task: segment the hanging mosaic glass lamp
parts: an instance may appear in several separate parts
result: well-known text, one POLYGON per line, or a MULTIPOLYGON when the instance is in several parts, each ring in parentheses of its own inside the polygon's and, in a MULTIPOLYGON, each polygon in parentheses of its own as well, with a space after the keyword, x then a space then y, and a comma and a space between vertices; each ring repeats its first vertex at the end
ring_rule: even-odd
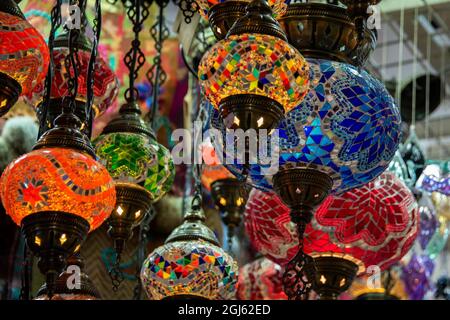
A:
MULTIPOLYGON (((63 271, 68 257, 78 252, 88 233, 101 225, 111 215, 116 199, 116 194, 112 178, 106 169, 98 162, 88 137, 80 131, 81 122, 73 113, 76 95, 77 79, 68 73, 72 86, 67 97, 60 107, 62 112, 55 122, 55 127, 45 132, 39 139, 31 152, 18 158, 5 169, 0 180, 0 193, 3 205, 7 213, 17 225, 21 226, 27 247, 35 256, 39 257, 38 266, 41 272, 46 275, 47 295, 52 298, 57 277, 63 271)), ((52 21, 57 21, 61 1, 59 0, 52 11, 52 21)), ((75 54, 72 43, 79 30, 72 29, 70 39, 71 54, 75 54)), ((71 59, 75 64, 69 63, 69 71, 77 67, 76 59, 71 59)), ((52 24, 52 37, 57 26, 52 24)), ((51 72, 48 76, 51 85, 51 72)))
POLYGON ((202 91, 205 96, 219 112, 226 127, 232 129, 265 129, 270 133, 272 129, 276 128, 284 113, 292 109, 302 101, 308 89, 309 76, 308 65, 302 56, 297 50, 287 43, 287 38, 277 21, 272 16, 272 11, 265 0, 254 0, 246 8, 246 15, 236 21, 224 40, 220 41, 205 54, 199 65, 199 78, 202 91))
POLYGON ((2 39, 0 45, 0 116, 6 114, 17 101, 19 96, 29 94, 34 87, 44 79, 48 69, 49 61, 49 51, 44 39, 38 31, 28 22, 17 4, 18 1, 10 0, 4 0, 0 2, 0 38, 2 39))
MULTIPOLYGON (((1 180, 1 199, 6 211, 16 224, 21 226, 28 248, 40 258, 38 265, 42 273, 47 275, 46 285, 52 287, 57 277, 64 267, 66 258, 79 250, 89 231, 96 230, 112 212, 116 199, 116 194, 113 181, 107 170, 95 159, 95 154, 87 137, 79 131, 81 123, 74 115, 64 114, 55 120, 55 128, 45 133, 36 144, 33 151, 15 160, 3 172, 1 180)), ((54 288, 49 288, 51 293, 54 288)))
POLYGON ((239 270, 239 274, 237 294, 237 299, 242 300, 287 300, 287 297, 283 290, 282 280, 283 272, 283 268, 279 265, 264 257, 258 259, 245 265, 239 270))
POLYGON ((406 293, 408 294, 409 300, 423 300, 428 291, 432 290, 432 281, 431 277, 435 266, 433 261, 429 256, 415 253, 414 254, 409 263, 402 268, 402 279, 404 283, 406 293))
POLYGON ((245 206, 248 196, 248 188, 244 183, 236 179, 224 166, 219 163, 218 157, 213 146, 209 142, 202 145, 202 154, 205 164, 202 169, 201 181, 204 188, 209 191, 216 206, 219 210, 223 223, 227 226, 228 236, 227 234, 228 244, 228 249, 231 250, 235 230, 240 224, 245 206))
MULTIPOLYGON (((225 38, 230 29, 237 20, 245 15, 246 11, 246 7, 251 0, 199 0, 195 2, 199 5, 199 12, 203 18, 207 19, 212 29, 217 40, 221 40, 225 38)), ((268 0, 268 3, 272 9, 274 18, 278 18, 284 14, 290 0, 268 0)))
POLYGON ((275 262, 286 267, 284 282, 287 296, 297 298, 299 285, 297 277, 303 275, 310 281, 312 289, 325 299, 335 298, 349 287, 354 277, 363 272, 369 265, 378 265, 382 271, 401 259, 411 247, 417 235, 419 219, 415 198, 406 186, 393 173, 387 172, 374 181, 338 196, 329 196, 317 210, 310 224, 306 226, 303 241, 303 251, 312 258, 313 262, 308 260, 297 270, 291 263, 298 261, 294 258, 299 252, 299 240, 297 234, 297 227, 291 222, 289 210, 274 193, 264 193, 254 188, 250 194, 245 213, 245 226, 250 239, 255 249, 275 262), (300 271, 300 275, 294 274, 300 271))
POLYGON ((176 228, 167 239, 164 245, 157 248, 150 254, 143 264, 141 272, 141 282, 150 300, 173 299, 192 299, 225 300, 234 299, 238 274, 238 265, 220 246, 215 234, 204 224, 205 218, 200 206, 200 200, 194 198, 191 210, 185 215, 183 224, 176 228))
POLYGON ((400 149, 403 159, 407 166, 409 172, 411 183, 414 186, 425 168, 426 162, 426 158, 424 153, 421 147, 415 130, 415 126, 411 124, 409 131, 409 135, 408 137, 400 149))
MULTIPOLYGON (((151 206, 169 191, 174 180, 175 172, 174 164, 169 150, 157 142, 153 129, 141 119, 141 111, 137 102, 138 92, 134 85, 136 77, 145 62, 145 58, 139 47, 139 32, 136 32, 134 41, 138 46, 132 46, 126 55, 124 61, 130 72, 129 88, 125 92, 126 103, 121 106, 118 117, 112 120, 104 129, 102 133, 94 142, 99 161, 107 168, 114 180, 117 196, 117 200, 112 214, 107 222, 109 227, 108 233, 114 242, 114 247, 117 253, 115 266, 110 272, 113 282, 113 289, 117 289, 123 279, 119 266, 123 249, 126 242, 133 235, 133 229, 141 223, 146 215, 151 214, 151 206)), ((139 1, 135 5, 127 8, 127 13, 135 27, 145 21, 146 15, 138 15, 139 19, 132 18, 135 12, 142 12, 144 4, 139 1)))
POLYGON ((437 192, 445 195, 450 196, 450 161, 442 161, 428 164, 425 168, 421 175, 418 179, 416 183, 416 187, 424 191, 429 192, 437 192))
MULTIPOLYGON (((84 271, 84 263, 79 253, 77 253, 67 259, 68 268, 62 273, 59 276, 55 283, 54 294, 51 299, 54 300, 100 300, 101 296, 91 280, 84 271), (79 282, 74 282, 74 273, 80 271, 79 278, 79 282), (71 284, 70 288, 68 284, 71 284)), ((33 300, 49 300, 47 285, 45 284, 37 291, 37 297, 33 300)))
MULTIPOLYGON (((248 182, 254 186, 263 190, 275 190, 290 207, 307 211, 306 216, 311 215, 314 208, 324 200, 328 193, 341 193, 369 182, 377 177, 387 168, 397 149, 400 141, 400 114, 392 98, 381 83, 364 71, 360 71, 351 65, 327 60, 308 59, 311 72, 311 88, 302 104, 288 113, 278 128, 280 149, 278 158, 279 170, 275 175, 263 175, 262 171, 271 165, 249 164, 248 182)), ((232 165, 226 164, 227 168, 241 180, 246 178, 243 174, 245 167, 236 162, 232 165)), ((221 123, 218 113, 213 111, 211 122, 212 127, 220 129, 225 137, 226 131, 221 123)), ((219 145, 214 141, 219 150, 227 150, 219 145)), ((224 157, 234 159, 225 153, 224 157)))
MULTIPOLYGON (((92 115, 87 115, 85 106, 88 92, 87 87, 87 78, 92 48, 92 42, 86 34, 86 19, 85 15, 86 1, 82 1, 80 9, 81 19, 81 32, 74 44, 77 50, 78 67, 77 71, 79 87, 76 102, 75 113, 83 124, 82 131, 90 136, 91 132, 91 128, 85 124, 89 122, 91 117, 96 118, 105 112, 112 104, 116 98, 118 93, 119 85, 118 79, 110 67, 98 54, 94 65, 93 88, 93 98, 92 115)), ((45 108, 41 106, 45 95, 45 82, 41 81, 26 97, 25 101, 34 108, 36 109, 40 122, 40 134, 53 127, 53 123, 55 119, 61 112, 61 101, 69 94, 69 86, 68 82, 66 60, 69 55, 68 41, 69 35, 69 30, 65 29, 55 38, 53 46, 53 63, 54 63, 52 84, 50 96, 50 104, 45 108)))

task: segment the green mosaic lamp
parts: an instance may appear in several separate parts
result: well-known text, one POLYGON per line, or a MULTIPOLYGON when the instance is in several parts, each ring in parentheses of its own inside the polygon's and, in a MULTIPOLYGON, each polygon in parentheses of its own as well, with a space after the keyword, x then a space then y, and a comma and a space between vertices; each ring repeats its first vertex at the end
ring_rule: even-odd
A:
POLYGON ((98 138, 94 142, 99 161, 106 167, 114 180, 117 196, 116 206, 108 221, 108 234, 112 237, 116 251, 119 256, 123 249, 125 243, 132 235, 132 230, 144 219, 145 215, 149 214, 152 203, 156 202, 170 189, 174 179, 175 170, 170 151, 162 145, 158 143, 153 132, 140 117, 141 112, 138 105, 132 102, 128 102, 120 108, 119 117, 111 121, 98 138))

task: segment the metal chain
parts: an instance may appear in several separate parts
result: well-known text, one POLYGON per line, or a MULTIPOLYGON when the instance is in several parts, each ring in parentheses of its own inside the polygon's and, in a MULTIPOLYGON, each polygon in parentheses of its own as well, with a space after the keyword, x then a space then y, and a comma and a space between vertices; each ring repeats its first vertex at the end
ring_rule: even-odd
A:
POLYGON ((94 116, 92 107, 94 98, 94 73, 98 52, 98 47, 100 39, 102 22, 102 17, 101 0, 96 0, 95 5, 95 17, 93 21, 93 29, 94 35, 92 48, 89 63, 87 77, 87 90, 86 113, 86 123, 90 128, 89 133, 92 133, 92 129, 94 116))
POLYGON ((169 29, 165 23, 164 14, 164 9, 168 4, 170 0, 156 0, 159 7, 159 11, 157 19, 150 29, 150 33, 155 43, 156 54, 153 60, 153 64, 152 65, 146 74, 147 79, 152 85, 152 108, 150 118, 150 122, 152 126, 155 130, 155 118, 158 108, 158 101, 159 91, 167 78, 167 74, 162 66, 162 50, 164 41, 168 39, 170 34, 169 29))
POLYGON ((120 285, 124 280, 124 275, 120 267, 121 258, 121 254, 116 254, 115 261, 114 265, 113 265, 109 271, 109 275, 112 283, 112 288, 114 292, 117 292, 120 285))
MULTIPOLYGON (((69 53, 66 57, 64 61, 65 67, 67 71, 67 78, 68 94, 67 98, 70 102, 67 104, 63 104, 63 113, 74 113, 76 105, 76 100, 78 92, 79 83, 78 81, 80 61, 78 52, 78 48, 76 44, 81 34, 81 30, 77 28, 69 28, 69 36, 68 43, 69 53)), ((83 12, 85 7, 85 0, 72 0, 69 4, 76 4, 81 8, 80 12, 83 12)), ((81 17, 82 22, 84 17, 81 17)))
POLYGON ((185 21, 188 25, 192 20, 192 19, 195 14, 199 9, 199 6, 195 0, 174 0, 175 5, 179 5, 178 6, 182 12, 185 21))
POLYGON ((136 101, 138 96, 138 91, 135 87, 135 80, 137 79, 139 71, 146 61, 145 56, 140 47, 139 35, 142 29, 143 24, 149 15, 149 11, 150 1, 140 0, 122 0, 122 3, 126 10, 127 15, 133 25, 134 39, 131 44, 131 48, 126 54, 124 58, 124 62, 129 71, 129 87, 125 93, 125 98, 128 103, 132 103, 136 101))
MULTIPOLYGON (((56 31, 61 25, 62 22, 61 17, 61 10, 62 0, 57 0, 54 6, 51 11, 51 28, 49 36, 48 44, 50 55, 50 61, 47 74, 46 76, 45 83, 43 102, 41 106, 38 110, 38 117, 41 123, 46 121, 51 95, 52 81, 54 74, 54 58, 53 54, 54 42, 56 31)), ((40 132, 42 135, 45 131, 40 132)))

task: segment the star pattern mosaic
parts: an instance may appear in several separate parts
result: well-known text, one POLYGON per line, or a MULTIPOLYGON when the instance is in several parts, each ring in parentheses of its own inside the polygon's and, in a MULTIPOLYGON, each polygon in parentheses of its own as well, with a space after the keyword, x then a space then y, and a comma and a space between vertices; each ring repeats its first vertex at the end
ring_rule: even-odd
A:
POLYGON ((156 249, 144 262, 141 272, 141 280, 145 288, 150 299, 155 300, 159 300, 167 297, 181 295, 188 295, 195 296, 212 300, 225 300, 234 298, 238 276, 238 267, 235 261, 221 248, 201 240, 193 241, 179 241, 166 244, 156 249))
MULTIPOLYGON (((333 180, 333 193, 340 193, 367 183, 379 176, 388 166, 398 148, 400 141, 400 128, 401 120, 399 111, 383 84, 366 72, 347 64, 325 60, 308 59, 310 67, 310 89, 303 102, 287 114, 285 118, 278 127, 279 147, 279 164, 281 168, 291 168, 295 167, 316 169, 330 176, 333 180)), ((263 175, 263 169, 269 166, 254 162, 249 169, 249 184, 266 191, 272 189, 272 175, 263 175)), ((217 111, 211 110, 211 126, 220 129, 224 137, 223 141, 230 141, 225 137, 227 132, 217 111)), ((240 179, 246 179, 242 174, 243 166, 236 161, 226 167, 240 179)), ((227 149, 214 139, 214 146, 223 152, 225 157, 231 157, 225 153, 227 149)))
POLYGON ((140 134, 132 133, 112 133, 99 136, 94 142, 99 161, 104 164, 116 182, 133 183, 143 186, 149 192, 154 202, 158 200, 171 188, 174 179, 175 169, 171 155, 169 150, 152 139, 140 134))
MULTIPOLYGON (((392 173, 386 172, 374 181, 338 196, 329 196, 317 210, 311 223, 307 226, 304 238, 304 251, 314 257, 321 256, 335 256, 345 258, 354 262, 359 265, 361 272, 369 265, 377 265, 383 270, 401 259, 411 247, 418 233, 419 215, 415 198, 403 182, 392 173)), ((290 222, 289 210, 274 193, 265 193, 253 188, 248 201, 245 213, 245 227, 251 241, 256 249, 275 262, 284 265, 296 255, 298 248, 298 242, 295 225, 290 222)))

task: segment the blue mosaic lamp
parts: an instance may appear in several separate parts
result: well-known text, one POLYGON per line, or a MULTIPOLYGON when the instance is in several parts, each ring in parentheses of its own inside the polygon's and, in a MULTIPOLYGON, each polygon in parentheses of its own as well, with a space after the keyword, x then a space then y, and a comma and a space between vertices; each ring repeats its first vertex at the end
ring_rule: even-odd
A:
MULTIPOLYGON (((365 184, 379 176, 388 166, 400 144, 401 120, 399 111, 383 84, 366 72, 361 71, 349 64, 326 60, 308 59, 310 66, 310 90, 303 102, 287 114, 285 118, 278 127, 280 151, 278 159, 280 167, 276 175, 264 175, 264 170, 270 166, 256 164, 245 166, 236 161, 232 164, 226 164, 229 170, 239 178, 248 180, 255 187, 264 190, 275 189, 280 195, 287 194, 292 199, 284 199, 287 205, 296 195, 309 195, 314 198, 308 208, 301 208, 297 197, 297 210, 312 210, 329 193, 341 193, 365 184), (289 190, 280 190, 281 186, 288 186, 289 190)), ((222 129, 223 136, 226 133, 217 112, 213 111, 211 121, 213 127, 222 129)), ((224 136, 225 141, 230 141, 229 136, 224 136)), ((215 143, 216 148, 221 149, 221 146, 215 143)))

